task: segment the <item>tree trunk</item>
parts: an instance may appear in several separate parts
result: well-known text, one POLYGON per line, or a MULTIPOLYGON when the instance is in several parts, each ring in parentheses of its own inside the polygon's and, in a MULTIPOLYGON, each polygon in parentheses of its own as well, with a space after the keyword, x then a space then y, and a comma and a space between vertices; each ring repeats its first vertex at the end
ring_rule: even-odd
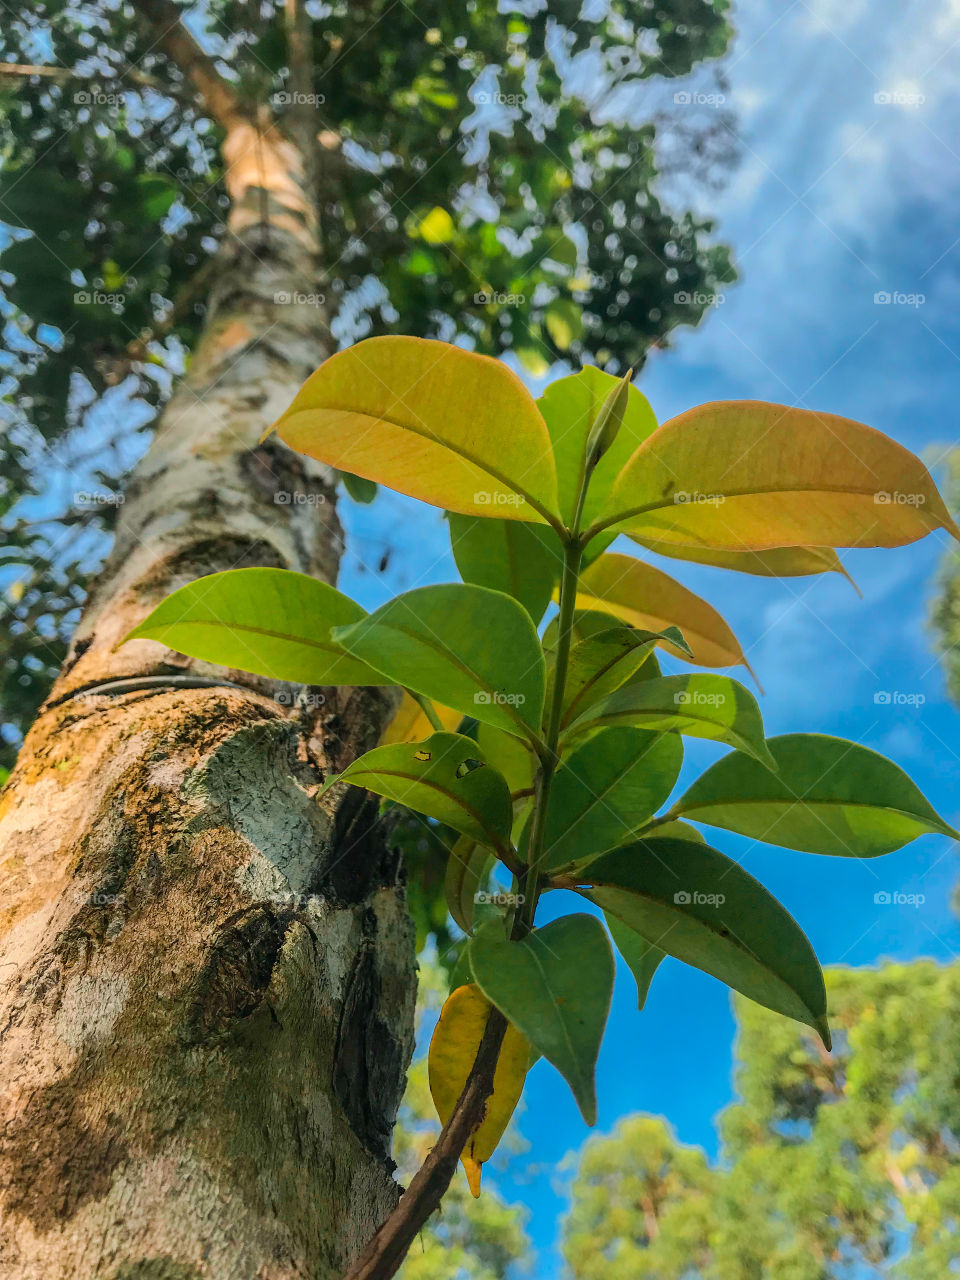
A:
POLYGON ((354 790, 336 809, 315 797, 323 775, 376 742, 390 701, 383 691, 292 690, 269 681, 200 664, 145 640, 116 649, 124 634, 170 590, 201 575, 242 565, 279 565, 334 580, 341 537, 330 474, 259 436, 329 349, 325 310, 303 296, 317 276, 314 236, 298 152, 276 133, 234 120, 224 147, 233 204, 204 334, 188 378, 171 400, 120 509, 116 547, 94 592, 58 682, 30 733, 0 804, 0 1276, 5 1280, 189 1280, 277 1280, 336 1277, 396 1202, 388 1144, 411 1047, 415 978, 412 940, 396 863, 372 828, 376 807, 354 790))

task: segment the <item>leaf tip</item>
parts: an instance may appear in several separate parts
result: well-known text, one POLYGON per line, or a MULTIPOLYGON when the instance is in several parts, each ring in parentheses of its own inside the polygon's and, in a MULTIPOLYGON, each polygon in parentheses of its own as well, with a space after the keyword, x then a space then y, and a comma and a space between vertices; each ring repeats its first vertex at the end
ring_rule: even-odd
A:
POLYGON ((814 1028, 821 1039, 825 1048, 829 1053, 832 1049, 832 1037, 826 1014, 815 1020, 814 1028))
POLYGON ((463 1155, 461 1159, 466 1175, 471 1194, 476 1199, 480 1198, 481 1188, 482 1164, 469 1155, 463 1155))
POLYGON ((268 438, 278 430, 280 419, 279 419, 264 429, 257 442, 258 446, 262 445, 268 438))

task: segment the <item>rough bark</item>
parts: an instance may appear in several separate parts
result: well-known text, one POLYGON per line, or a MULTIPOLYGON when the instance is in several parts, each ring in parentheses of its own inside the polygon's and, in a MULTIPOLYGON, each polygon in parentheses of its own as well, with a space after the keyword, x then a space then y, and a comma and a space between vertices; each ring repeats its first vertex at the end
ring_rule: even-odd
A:
POLYGON ((315 798, 322 776, 376 741, 387 708, 384 691, 293 690, 189 660, 152 642, 116 643, 169 590, 204 573, 246 565, 277 565, 335 578, 340 539, 330 475, 259 436, 327 351, 326 314, 312 301, 295 301, 317 277, 313 226, 297 151, 270 128, 233 120, 224 147, 233 204, 207 325, 188 378, 171 401, 121 508, 115 549, 85 613, 63 672, 27 740, 0 804, 0 1276, 4 1279, 279 1280, 338 1276, 397 1200, 387 1147, 411 1046, 415 962, 397 866, 372 828, 371 801, 353 790, 337 809, 315 798))

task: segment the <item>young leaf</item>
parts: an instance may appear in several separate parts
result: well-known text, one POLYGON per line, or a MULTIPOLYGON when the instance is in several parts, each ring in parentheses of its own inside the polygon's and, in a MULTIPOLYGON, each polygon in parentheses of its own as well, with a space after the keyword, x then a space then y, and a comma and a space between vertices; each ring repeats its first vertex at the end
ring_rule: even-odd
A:
POLYGON ((957 832, 940 818, 904 771, 884 756, 853 742, 818 734, 791 734, 770 739, 767 744, 778 767, 776 775, 738 751, 721 759, 696 780, 673 809, 677 814, 773 844, 813 853, 870 857, 887 854, 925 833, 937 833, 960 839, 957 832))
MULTIPOLYGON (((574 518, 578 491, 586 460, 588 436, 599 412, 609 394, 616 389, 620 380, 588 365, 577 374, 554 381, 537 402, 550 434, 556 465, 560 506, 565 523, 571 526, 574 518)), ((628 391, 626 407, 617 436, 593 471, 584 510, 584 520, 589 523, 602 506, 620 472, 637 448, 656 428, 656 419, 646 398, 632 385, 628 391)))
POLYGON ((562 561, 556 535, 546 527, 505 520, 484 519, 450 512, 448 516, 451 544, 455 561, 464 581, 499 591, 516 599, 530 614, 535 624, 539 623, 550 601, 562 561))
POLYGON ((617 950, 629 967, 636 981, 639 1011, 643 1010, 653 976, 667 953, 648 942, 616 916, 605 912, 604 918, 617 950))
MULTIPOLYGON (((455 989, 445 1002, 429 1047, 428 1070, 430 1089, 441 1123, 445 1125, 453 1113, 474 1063, 492 1008, 477 986, 470 984, 455 989)), ((482 1164, 493 1155, 520 1098, 531 1057, 531 1046, 514 1025, 508 1024, 495 1069, 492 1094, 486 1103, 482 1120, 469 1137, 461 1158, 472 1194, 479 1197, 482 1164)))
POLYGON ((536 405, 519 378, 502 363, 438 341, 398 336, 370 338, 332 356, 308 379, 274 427, 282 440, 295 450, 430 503, 467 514, 492 515, 513 520, 557 523, 557 485, 549 435, 536 405))
POLYGON ((659 949, 713 975, 756 1002, 814 1027, 829 1048, 825 990, 821 969, 807 937, 786 910, 742 867, 707 845, 684 840, 659 840, 626 845, 593 861, 578 878, 581 894, 618 918, 659 949))
POLYGON ((658 734, 632 728, 616 726, 602 730, 560 764, 551 786, 545 822, 544 866, 546 870, 574 861, 581 865, 585 859, 629 841, 665 801, 676 783, 683 757, 682 741, 677 734, 658 734))
POLYGON ((587 610, 605 610, 637 628, 661 631, 672 624, 679 628, 688 647, 686 651, 665 641, 662 646, 673 655, 706 667, 727 667, 741 664, 750 667, 739 643, 724 619, 711 605, 668 575, 646 563, 620 553, 608 553, 598 558, 581 576, 577 598, 578 607, 587 610))
POLYGON ((671 731, 725 742, 775 766, 765 743, 761 715, 755 699, 745 687, 729 677, 706 673, 696 673, 635 682, 620 689, 589 708, 570 725, 566 737, 610 725, 629 725, 662 732, 671 731))
POLYGON ((586 448, 586 461, 588 470, 592 473, 596 465, 612 446, 621 429, 628 405, 632 374, 632 368, 611 388, 599 409, 589 432, 586 448))
MULTIPOLYGON (((628 682, 646 662, 656 643, 665 642, 680 650, 686 650, 686 643, 677 627, 669 627, 660 632, 650 632, 626 626, 607 629, 576 643, 570 652, 565 690, 564 711, 560 725, 564 726, 592 704, 628 682)), ((552 678, 552 672, 545 704, 550 706, 552 678)))
POLYGON ((596 1122, 595 1066, 609 1009, 615 968, 611 947, 600 921, 591 916, 575 913, 552 922, 513 942, 504 939, 502 925, 494 921, 479 928, 469 943, 469 957, 474 980, 490 1000, 567 1079, 588 1126, 596 1122))
POLYGON ((695 546, 684 546, 631 535, 638 544, 656 553, 672 558, 746 573, 758 576, 789 578, 831 572, 836 572, 849 579, 849 575, 833 547, 798 546, 794 547, 779 547, 761 551, 734 551, 695 546))
POLYGON ((360 606, 328 584, 296 572, 272 568, 243 568, 212 574, 181 587, 165 598, 123 641, 142 639, 155 640, 191 657, 293 683, 317 685, 386 685, 392 681, 372 666, 349 654, 330 634, 335 627, 358 622, 368 615, 360 606))
POLYGON ((439 732, 419 743, 405 743, 377 747, 360 757, 337 776, 325 781, 324 791, 338 781, 349 782, 443 822, 465 835, 500 851, 509 848, 512 814, 509 790, 503 777, 482 759, 478 746, 473 740, 457 734, 439 732))
POLYGON ((490 851, 467 836, 460 836, 451 850, 446 868, 444 888, 447 905, 453 919, 466 934, 472 931, 477 896, 485 877, 491 858, 490 851))
POLYGON ((661 426, 634 454, 610 495, 597 526, 614 526, 642 537, 683 546, 697 545, 736 551, 802 546, 899 546, 913 541, 940 527, 960 538, 960 533, 921 460, 883 434, 857 422, 832 415, 760 402, 732 401, 702 405, 661 426))
POLYGON ((529 614, 517 602, 500 593, 466 583, 422 587, 394 598, 355 626, 338 629, 335 640, 361 660, 375 661, 391 680, 481 721, 521 735, 538 730, 543 706, 545 670, 541 646, 529 614))
MULTIPOLYGON (((386 728, 382 736, 380 745, 388 745, 393 743, 416 742, 429 735, 434 727, 420 704, 404 690, 397 712, 386 728)), ((444 728, 452 732, 458 728, 463 717, 462 713, 437 704, 435 710, 444 728)))

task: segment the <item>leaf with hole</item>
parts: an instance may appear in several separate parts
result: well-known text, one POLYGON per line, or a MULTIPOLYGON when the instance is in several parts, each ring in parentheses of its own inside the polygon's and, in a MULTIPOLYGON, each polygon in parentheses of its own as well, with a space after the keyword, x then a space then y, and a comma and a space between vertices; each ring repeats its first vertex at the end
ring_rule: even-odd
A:
POLYGON ((596 1123, 595 1066, 610 1005, 615 967, 609 940, 599 919, 581 913, 563 917, 531 932, 523 940, 505 940, 502 925, 495 921, 479 928, 468 945, 472 976, 487 997, 566 1078, 588 1125, 596 1123))
POLYGON ((742 551, 801 546, 897 546, 909 543, 940 527, 960 538, 958 530, 925 466, 918 458, 884 434, 860 423, 834 415, 762 402, 732 401, 701 405, 662 425, 638 448, 617 481, 596 524, 661 542, 742 551))
POLYGON ((338 629, 335 640, 362 661, 375 661, 391 680, 481 721, 520 735, 537 733, 543 704, 545 677, 544 657, 532 620, 522 606, 502 593, 469 584, 426 586, 398 596, 354 626, 338 629))
POLYGON ((784 907, 739 865, 708 845, 691 841, 663 839, 626 845, 591 862, 578 879, 580 893, 608 913, 616 916, 654 946, 714 976, 756 1002, 814 1027, 829 1048, 825 987, 821 969, 808 939, 784 907))
POLYGON ((774 773, 738 751, 722 758, 693 783, 673 809, 678 815, 777 845, 813 853, 870 857, 886 854, 929 832, 959 839, 958 833, 939 816, 904 771, 886 757, 857 743, 819 734, 791 734, 769 739, 767 745, 779 769, 774 773))
POLYGON ((537 406, 519 378, 500 362, 439 341, 399 336, 367 339, 330 357, 304 384, 274 427, 282 440, 292 448, 330 465, 452 511, 534 522, 557 522, 557 485, 549 434, 537 406))
POLYGON ((252 672, 277 680, 313 685, 369 686, 391 684, 390 677, 347 652, 331 635, 334 628, 359 622, 368 615, 359 605, 326 583, 293 571, 271 568, 242 568, 209 575, 173 591, 123 640, 151 639, 187 655, 230 668, 252 672))
POLYGON ((512 814, 509 790, 503 777, 484 761, 477 744, 473 740, 458 734, 439 732, 419 743, 407 743, 376 747, 357 759, 340 774, 325 781, 323 791, 328 790, 337 780, 359 786, 447 824, 463 834, 500 851, 509 848, 512 814))
MULTIPOLYGON (((428 1056, 428 1076, 431 1093, 442 1125, 446 1124, 452 1115, 474 1063, 493 1007, 475 984, 468 984, 455 989, 445 1002, 431 1040, 428 1056)), ((469 1136, 460 1158, 466 1172, 471 1192, 477 1198, 480 1193, 482 1163, 490 1159, 500 1141, 520 1098, 531 1057, 531 1046, 514 1025, 508 1024, 494 1072, 492 1093, 485 1105, 482 1120, 469 1136)))
POLYGON ((671 731, 724 742, 775 766, 766 745, 760 711, 755 698, 744 686, 728 677, 709 673, 696 673, 635 682, 625 686, 589 708, 568 727, 566 737, 612 725, 628 725, 663 732, 671 731))
POLYGON ((530 614, 535 624, 539 623, 550 601, 562 562, 559 544, 555 533, 547 527, 505 520, 484 519, 450 512, 448 516, 451 544, 457 568, 465 582, 496 590, 515 598, 530 614))
POLYGON ((662 641, 662 647, 674 656, 707 667, 727 667, 741 664, 750 667, 740 645, 727 623, 709 603, 657 568, 629 556, 617 553, 607 553, 596 560, 582 575, 577 596, 578 609, 608 612, 639 629, 662 631, 670 625, 680 628, 686 643, 686 649, 662 641))

